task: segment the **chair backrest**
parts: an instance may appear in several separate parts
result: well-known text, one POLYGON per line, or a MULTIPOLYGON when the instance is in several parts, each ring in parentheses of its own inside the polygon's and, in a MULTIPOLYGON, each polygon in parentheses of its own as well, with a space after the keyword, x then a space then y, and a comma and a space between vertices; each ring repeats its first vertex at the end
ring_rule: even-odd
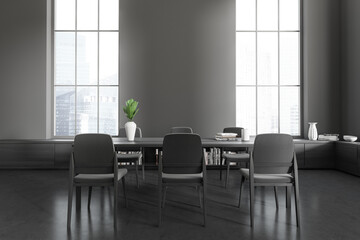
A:
MULTIPOLYGON (((128 152, 131 151, 136 152, 141 151, 141 148, 137 147, 120 147, 118 148, 117 146, 117 150, 120 151, 128 152)), ((142 138, 142 133, 141 128, 137 127, 136 129, 135 136, 137 138, 142 138)), ((119 131, 119 137, 126 137, 126 133, 125 128, 120 128, 119 131)))
MULTIPOLYGON (((223 133, 235 133, 237 134, 237 138, 241 138, 242 136, 242 132, 243 128, 241 127, 227 127, 223 129, 223 133)), ((246 151, 246 148, 223 148, 223 151, 246 151)))
POLYGON ((253 155, 254 169, 254 173, 277 174, 288 173, 293 165, 294 147, 293 139, 291 135, 285 134, 261 134, 256 136, 254 144, 253 155))
POLYGON ((91 174, 96 173, 114 173, 114 154, 115 152, 113 142, 111 136, 107 134, 80 134, 75 136, 74 142, 74 146, 73 150, 75 174, 82 173, 87 173, 91 174))
POLYGON ((170 133, 193 133, 193 131, 191 127, 172 127, 170 133))
POLYGON ((162 168, 162 172, 166 173, 179 174, 186 174, 201 173, 203 165, 203 155, 202 144, 200 136, 196 134, 177 133, 179 134, 169 134, 164 137, 163 144, 162 168))
POLYGON ((227 127, 223 129, 223 133, 237 133, 237 137, 239 138, 242 137, 242 132, 243 128, 241 127, 227 127))

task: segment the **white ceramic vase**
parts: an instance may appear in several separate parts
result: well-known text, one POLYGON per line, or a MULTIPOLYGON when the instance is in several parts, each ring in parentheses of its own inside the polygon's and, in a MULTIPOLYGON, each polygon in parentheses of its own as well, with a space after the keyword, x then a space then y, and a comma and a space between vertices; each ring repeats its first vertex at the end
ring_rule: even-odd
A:
POLYGON ((250 137, 248 129, 244 128, 242 130, 242 141, 250 141, 250 137))
POLYGON ((313 141, 317 140, 318 136, 317 128, 316 126, 317 122, 309 122, 310 127, 309 125, 308 136, 309 140, 313 140, 313 141))
POLYGON ((130 121, 125 124, 125 130, 128 141, 134 141, 136 129, 136 123, 132 122, 134 121, 130 121))

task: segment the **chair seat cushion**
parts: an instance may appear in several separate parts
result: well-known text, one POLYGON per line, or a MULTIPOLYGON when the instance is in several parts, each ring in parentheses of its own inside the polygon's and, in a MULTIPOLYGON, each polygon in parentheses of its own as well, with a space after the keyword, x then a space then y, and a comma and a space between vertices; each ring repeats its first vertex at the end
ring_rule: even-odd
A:
POLYGON ((135 161, 139 160, 142 156, 142 154, 140 153, 118 153, 117 156, 118 161, 122 162, 123 161, 135 161))
MULTIPOLYGON (((77 183, 109 183, 113 182, 114 178, 114 174, 79 174, 74 177, 74 181, 77 183)), ((127 174, 127 169, 123 168, 119 169, 118 170, 118 180, 119 180, 127 174)))
POLYGON ((203 173, 189 174, 176 174, 162 173, 162 179, 164 183, 199 183, 203 181, 203 173))
POLYGON ((224 153, 223 156, 226 159, 224 160, 228 160, 232 162, 244 162, 249 161, 250 155, 247 153, 240 153, 234 154, 228 153, 224 153))
MULTIPOLYGON (((257 183, 291 183, 293 179, 293 176, 289 174, 254 174, 254 182, 257 183)), ((249 177, 249 169, 243 168, 241 168, 240 171, 241 174, 247 178, 249 177)))

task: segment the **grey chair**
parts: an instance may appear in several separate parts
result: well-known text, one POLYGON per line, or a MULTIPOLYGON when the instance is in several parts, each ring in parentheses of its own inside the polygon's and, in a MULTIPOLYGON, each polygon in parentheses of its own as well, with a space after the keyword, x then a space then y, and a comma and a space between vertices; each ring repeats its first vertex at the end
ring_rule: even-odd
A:
MULTIPOLYGON (((170 129, 170 133, 193 133, 193 131, 191 127, 173 127, 170 129)), ((158 159, 159 154, 161 154, 162 149, 157 148, 156 151, 156 158, 158 161, 159 157, 158 159)), ((166 187, 165 189, 165 194, 166 192, 166 187)))
MULTIPOLYGON (((224 163, 226 167, 225 188, 227 188, 230 171, 230 167, 231 163, 237 163, 235 164, 243 163, 243 162, 247 163, 249 160, 250 155, 247 153, 248 149, 246 148, 223 148, 223 152, 222 156, 224 160, 224 163)), ((223 132, 226 133, 236 133, 238 138, 242 137, 242 132, 243 128, 239 127, 226 127, 228 128, 224 128, 223 132)), ((222 179, 222 163, 221 161, 220 168, 220 179, 222 179)))
MULTIPOLYGON (((297 226, 300 227, 299 202, 298 170, 296 157, 293 140, 291 136, 287 134, 259 134, 255 139, 253 152, 250 155, 250 164, 249 169, 243 168, 240 169, 241 176, 239 200, 239 208, 241 201, 241 196, 243 183, 245 179, 249 179, 250 203, 250 214, 251 226, 254 227, 254 187, 259 186, 273 186, 275 190, 279 186, 286 187, 287 190, 294 187, 296 215, 297 226)), ((276 203, 277 201, 277 196, 275 193, 276 203)), ((288 195, 286 199, 288 200, 288 195)))
POLYGON ((116 154, 111 136, 106 134, 80 134, 75 136, 73 151, 71 155, 69 177, 68 209, 67 218, 67 227, 70 228, 71 222, 73 191, 74 185, 76 188, 77 194, 77 202, 80 206, 81 192, 81 187, 89 187, 88 204, 88 208, 90 208, 91 192, 93 186, 114 186, 114 227, 117 227, 117 208, 118 186, 118 182, 121 178, 123 186, 125 201, 126 205, 125 176, 127 173, 127 169, 118 169, 118 164, 116 154))
POLYGON ((203 210, 203 215, 204 227, 206 223, 206 169, 201 139, 199 135, 195 134, 188 134, 181 133, 177 134, 169 134, 164 137, 163 146, 163 153, 160 157, 159 162, 158 191, 159 191, 158 196, 159 217, 158 222, 160 227, 161 223, 161 210, 164 205, 166 196, 163 192, 165 187, 188 186, 195 187, 198 189, 200 202, 201 202, 201 187, 202 189, 202 204, 199 205, 203 210))
POLYGON ((193 133, 193 131, 191 127, 172 127, 170 133, 193 133))
MULTIPOLYGON (((143 181, 145 178, 145 164, 143 154, 143 148, 135 147, 128 147, 124 148, 117 148, 117 149, 120 153, 117 154, 118 162, 121 163, 131 163, 135 165, 137 187, 139 188, 139 179, 138 168, 140 160, 141 159, 142 159, 142 163, 141 165, 142 169, 142 173, 143 181)), ((142 138, 142 133, 141 129, 138 126, 135 133, 135 137, 140 138, 142 138)), ((119 133, 119 137, 126 137, 126 135, 125 128, 120 128, 119 133)))

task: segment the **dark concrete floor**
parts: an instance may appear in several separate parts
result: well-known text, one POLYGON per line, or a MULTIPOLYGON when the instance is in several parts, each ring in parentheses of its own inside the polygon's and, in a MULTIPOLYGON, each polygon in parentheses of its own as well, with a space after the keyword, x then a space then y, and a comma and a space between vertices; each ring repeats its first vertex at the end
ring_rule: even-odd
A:
POLYGON ((323 170, 300 170, 301 229, 296 228, 294 201, 290 210, 285 208, 285 191, 279 188, 280 208, 276 210, 272 188, 257 188, 255 194, 255 228, 251 229, 249 223, 248 187, 244 187, 244 195, 241 208, 237 208, 239 173, 235 170, 231 172, 229 189, 225 189, 218 178, 218 171, 208 170, 207 227, 202 227, 202 215, 195 188, 168 189, 166 205, 163 211, 163 222, 161 228, 157 228, 157 178, 156 171, 146 171, 146 179, 137 190, 133 170, 127 175, 128 208, 124 208, 124 200, 120 189, 117 233, 113 227, 113 201, 111 188, 94 188, 91 209, 87 211, 87 190, 83 190, 81 211, 73 211, 73 220, 70 233, 66 227, 67 201, 67 171, 33 170, 0 170, 0 239, 148 239, 192 239, 328 239, 360 239, 360 178, 337 171, 323 170))

